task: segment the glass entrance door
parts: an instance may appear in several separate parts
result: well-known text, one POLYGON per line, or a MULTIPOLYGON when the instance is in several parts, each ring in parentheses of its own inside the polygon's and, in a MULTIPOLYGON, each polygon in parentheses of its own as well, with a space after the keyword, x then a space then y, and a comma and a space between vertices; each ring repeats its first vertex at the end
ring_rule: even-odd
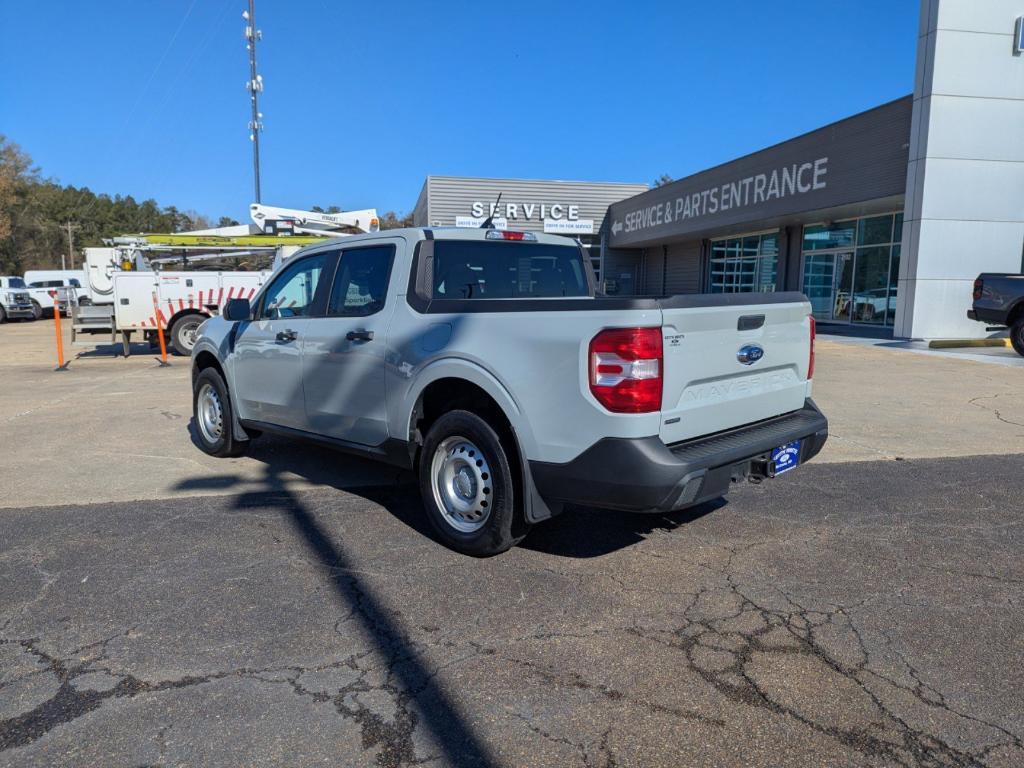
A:
POLYGON ((804 268, 804 292, 811 301, 813 314, 816 319, 833 322, 849 322, 851 318, 851 299, 853 283, 853 251, 823 254, 808 254, 805 259, 804 268))

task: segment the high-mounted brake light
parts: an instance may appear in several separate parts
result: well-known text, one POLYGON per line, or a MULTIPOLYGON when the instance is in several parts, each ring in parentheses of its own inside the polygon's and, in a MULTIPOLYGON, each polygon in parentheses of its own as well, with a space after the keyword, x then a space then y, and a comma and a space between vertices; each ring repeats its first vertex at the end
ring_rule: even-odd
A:
POLYGON ((659 411, 661 407, 663 383, 663 349, 661 328, 618 328, 603 330, 592 339, 589 346, 589 383, 591 393, 607 410, 618 413, 646 413, 659 411))
POLYGON ((485 238, 489 240, 527 241, 536 241, 536 235, 531 232, 525 232, 502 230, 493 229, 486 232, 485 238))
POLYGON ((807 379, 809 380, 813 378, 815 363, 815 351, 816 329, 816 321, 813 315, 808 315, 809 319, 810 329, 809 333, 810 339, 810 346, 807 379))

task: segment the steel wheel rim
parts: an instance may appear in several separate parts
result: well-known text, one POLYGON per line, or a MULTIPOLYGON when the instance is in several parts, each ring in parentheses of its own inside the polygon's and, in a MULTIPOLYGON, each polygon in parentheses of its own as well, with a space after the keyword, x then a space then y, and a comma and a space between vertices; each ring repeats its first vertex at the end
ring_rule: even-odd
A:
POLYGON ((210 383, 205 383, 200 390, 197 399, 196 415, 199 428, 204 438, 211 443, 215 443, 220 440, 223 434, 223 409, 220 397, 216 389, 210 383))
POLYGON ((435 450, 431 464, 431 484, 435 502, 446 523, 458 532, 473 533, 481 529, 488 521, 493 501, 493 476, 485 455, 473 442, 461 436, 451 436, 442 441, 435 450))
POLYGON ((194 347, 196 340, 199 327, 202 323, 189 323, 184 329, 181 335, 181 338, 185 346, 190 350, 194 347))

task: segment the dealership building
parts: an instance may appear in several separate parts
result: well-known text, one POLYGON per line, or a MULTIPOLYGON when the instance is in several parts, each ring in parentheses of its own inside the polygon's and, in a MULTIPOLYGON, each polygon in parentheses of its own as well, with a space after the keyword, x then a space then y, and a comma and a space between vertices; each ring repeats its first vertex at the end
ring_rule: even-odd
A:
POLYGON ((942 338, 984 336, 985 326, 967 319, 974 277, 981 271, 1020 272, 1024 264, 1024 0, 922 0, 914 93, 743 157, 649 190, 646 185, 429 176, 413 213, 417 226, 478 226, 493 212, 497 226, 567 234, 582 239, 607 293, 644 295, 792 290, 805 292, 820 322, 890 328, 896 337, 942 338))
MULTIPOLYGON (((611 204, 647 191, 647 184, 636 184, 547 180, 495 179, 449 176, 429 176, 425 181, 413 212, 414 226, 449 227, 480 227, 489 216, 493 216, 492 223, 499 228, 543 232, 571 236, 580 240, 586 249, 599 281, 606 281, 602 257, 602 236, 607 230, 605 219, 611 204)), ((639 293, 638 286, 630 282, 627 293, 639 293)))

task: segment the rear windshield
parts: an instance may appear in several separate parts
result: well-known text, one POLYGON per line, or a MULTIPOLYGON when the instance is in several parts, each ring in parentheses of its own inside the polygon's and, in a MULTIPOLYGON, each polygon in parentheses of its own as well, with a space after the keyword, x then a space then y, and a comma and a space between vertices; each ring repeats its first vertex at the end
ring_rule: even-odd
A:
POLYGON ((589 286, 580 250, 577 246, 523 242, 439 240, 434 245, 433 294, 434 298, 471 299, 547 298, 590 296, 589 286))

